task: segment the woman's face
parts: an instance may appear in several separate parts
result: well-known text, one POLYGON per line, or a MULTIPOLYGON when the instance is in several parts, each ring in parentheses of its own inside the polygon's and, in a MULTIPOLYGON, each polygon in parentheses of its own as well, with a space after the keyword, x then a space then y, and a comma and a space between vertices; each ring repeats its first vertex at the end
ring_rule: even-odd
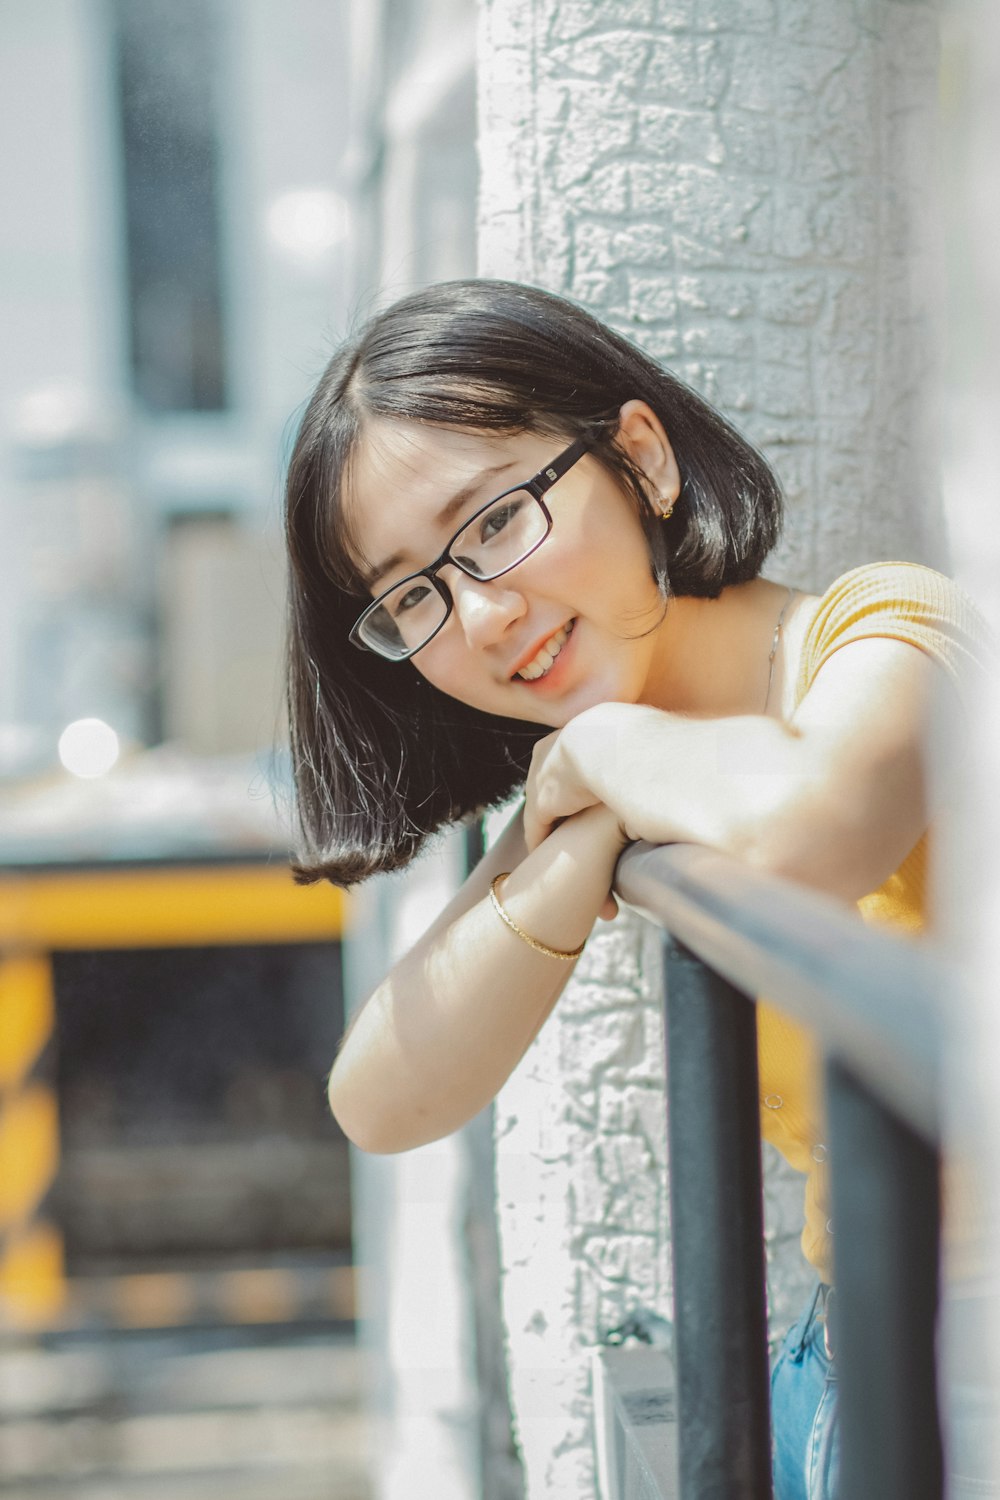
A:
MULTIPOLYGON (((440 575, 453 595, 454 609, 441 631, 411 659, 419 672, 443 692, 485 712, 559 728, 586 708, 604 701, 639 701, 655 668, 664 604, 654 580, 645 538, 632 502, 594 457, 586 453, 549 491, 545 499, 553 518, 552 531, 538 549, 506 574, 491 581, 477 580, 446 563, 440 575)), ((536 434, 494 435, 378 418, 367 424, 350 477, 349 515, 367 562, 379 572, 371 587, 373 596, 435 560, 463 521, 493 497, 537 474, 570 440, 536 434), (448 505, 462 491, 465 497, 457 510, 448 505)), ((664 489, 657 473, 653 489, 664 489)))

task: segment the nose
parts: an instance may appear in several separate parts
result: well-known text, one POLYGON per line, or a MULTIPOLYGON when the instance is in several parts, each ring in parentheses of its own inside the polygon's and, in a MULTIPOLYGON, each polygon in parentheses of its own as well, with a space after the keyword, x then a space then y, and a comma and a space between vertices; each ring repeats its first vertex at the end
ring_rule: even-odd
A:
POLYGON ((516 589, 509 585, 507 576, 486 582, 474 579, 456 569, 449 581, 454 602, 454 610, 469 646, 481 648, 494 644, 502 640, 508 628, 526 613, 527 605, 524 596, 516 589))

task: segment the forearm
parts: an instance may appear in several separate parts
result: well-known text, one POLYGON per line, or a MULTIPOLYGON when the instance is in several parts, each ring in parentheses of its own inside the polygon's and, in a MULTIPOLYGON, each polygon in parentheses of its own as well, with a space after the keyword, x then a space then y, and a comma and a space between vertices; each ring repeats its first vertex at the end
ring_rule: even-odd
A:
POLYGON ((888 747, 882 759, 874 758, 859 736, 831 747, 831 735, 821 726, 800 727, 765 717, 693 719, 632 705, 604 705, 587 728, 602 744, 589 762, 596 768, 594 790, 617 815, 629 837, 654 842, 690 841, 710 845, 765 870, 854 901, 880 885, 913 847, 927 820, 920 752, 888 747))
POLYGON ((781 722, 761 717, 693 718, 639 705, 606 704, 588 712, 570 727, 580 734, 574 748, 586 761, 587 779, 595 794, 615 812, 630 838, 660 843, 681 841, 703 843, 744 858, 804 796, 810 777, 808 759, 796 730, 781 722))
MULTIPOLYGON (((434 931, 397 965, 366 1003, 347 1037, 332 1071, 329 1088, 330 1106, 348 1135, 362 1148, 382 1153, 407 1149, 447 1134, 475 1115, 494 1097, 547 1017, 574 965, 535 951, 501 921, 485 894, 442 930, 434 931)), ((608 810, 596 808, 566 822, 513 870, 503 889, 504 904, 519 926, 548 946, 564 951, 580 946, 588 934, 608 892, 620 840, 608 839, 608 810)))

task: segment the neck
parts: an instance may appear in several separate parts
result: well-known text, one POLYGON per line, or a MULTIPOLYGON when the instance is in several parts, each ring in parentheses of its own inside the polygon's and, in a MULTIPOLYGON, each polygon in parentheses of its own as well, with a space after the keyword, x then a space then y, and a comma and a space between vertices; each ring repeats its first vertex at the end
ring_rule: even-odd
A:
MULTIPOLYGON (((767 692, 770 654, 777 619, 788 596, 787 586, 760 579, 725 589, 717 599, 672 598, 659 633, 653 667, 646 684, 642 699, 657 707, 694 716, 719 717, 762 713, 767 692)), ((768 710, 773 712, 780 699, 781 644, 780 640, 768 710)))

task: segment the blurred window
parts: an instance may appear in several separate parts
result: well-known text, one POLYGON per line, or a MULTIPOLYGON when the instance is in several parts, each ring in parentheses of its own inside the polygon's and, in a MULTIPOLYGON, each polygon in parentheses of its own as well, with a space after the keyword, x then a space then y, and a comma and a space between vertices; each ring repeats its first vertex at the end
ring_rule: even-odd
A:
POLYGON ((217 98, 221 57, 220 24, 215 0, 112 0, 117 58, 118 103, 123 153, 132 385, 138 398, 152 412, 211 411, 227 407, 219 222, 217 98))

